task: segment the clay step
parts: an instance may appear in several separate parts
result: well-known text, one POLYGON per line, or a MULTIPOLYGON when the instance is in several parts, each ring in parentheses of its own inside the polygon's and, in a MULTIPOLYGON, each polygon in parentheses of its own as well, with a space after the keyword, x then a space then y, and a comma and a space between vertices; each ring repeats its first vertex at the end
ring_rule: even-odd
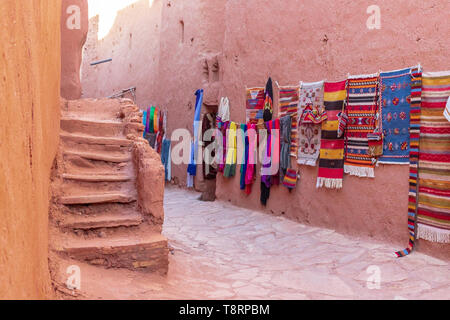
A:
POLYGON ((90 136, 92 135, 73 134, 64 132, 60 132, 60 136, 64 141, 68 141, 75 142, 81 144, 107 145, 130 146, 134 143, 132 140, 121 138, 90 136))
POLYGON ((59 203, 67 205, 84 204, 109 203, 129 203, 137 200, 136 198, 128 194, 118 192, 114 193, 109 193, 93 194, 81 195, 63 196, 59 198, 59 203))
POLYGON ((92 152, 72 151, 64 151, 64 154, 67 155, 74 156, 78 156, 85 159, 109 162, 118 163, 127 162, 131 161, 131 154, 117 155, 105 152, 104 153, 100 152, 92 152))
POLYGON ((103 120, 91 119, 85 119, 64 117, 61 120, 61 130, 62 130, 68 133, 80 133, 95 136, 110 137, 119 136, 123 134, 124 124, 120 121, 103 120))
POLYGON ((120 227, 125 226, 123 227, 137 226, 143 222, 143 218, 138 212, 126 211, 121 212, 117 212, 98 215, 71 215, 67 217, 64 221, 60 223, 60 226, 64 228, 79 229, 87 230, 88 229, 109 228, 120 227))
POLYGON ((63 179, 90 182, 119 182, 128 181, 133 179, 134 178, 129 175, 125 174, 69 174, 65 173, 67 174, 63 174, 63 179))
POLYGON ((157 271, 164 274, 167 273, 168 265, 168 243, 166 238, 160 234, 154 233, 142 233, 138 234, 116 235, 105 238, 99 238, 87 239, 72 237, 66 238, 63 245, 55 250, 63 254, 67 254, 70 258, 86 262, 91 264, 117 268, 125 268, 135 270, 157 271))

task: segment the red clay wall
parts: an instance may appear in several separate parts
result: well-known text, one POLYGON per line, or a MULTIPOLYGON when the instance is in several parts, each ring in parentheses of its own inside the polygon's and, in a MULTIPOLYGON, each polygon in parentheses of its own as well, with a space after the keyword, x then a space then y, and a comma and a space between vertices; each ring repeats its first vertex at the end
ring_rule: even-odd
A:
MULTIPOLYGON (((264 0, 229 1, 224 0, 192 1, 155 0, 153 6, 159 4, 146 15, 147 25, 153 25, 153 21, 160 21, 158 31, 140 28, 147 38, 130 48, 125 38, 134 25, 138 25, 143 16, 124 13, 117 20, 116 28, 107 39, 97 44, 97 59, 107 58, 112 54, 120 62, 83 71, 83 91, 86 97, 104 96, 132 84, 138 87, 138 105, 145 106, 153 102, 169 109, 168 132, 176 128, 192 128, 195 101, 194 92, 198 87, 204 87, 207 101, 216 99, 222 95, 230 98, 232 121, 245 122, 245 86, 264 85, 269 74, 282 85, 296 84, 300 81, 339 80, 350 74, 370 73, 412 66, 420 62, 427 71, 450 69, 447 57, 450 46, 444 35, 450 34, 450 26, 445 23, 450 3, 441 1, 414 2, 405 0, 397 1, 375 1, 381 10, 381 30, 369 30, 365 24, 370 15, 365 12, 372 1, 357 2, 320 0, 310 1, 287 0, 280 2, 264 0), (213 61, 217 58, 220 67, 217 75, 204 73, 204 61, 213 61), (129 63, 134 65, 140 60, 139 68, 126 68, 129 63), (180 20, 184 22, 184 39, 182 37, 180 20)), ((317 169, 301 166, 302 177, 296 191, 291 194, 283 187, 274 187, 266 209, 259 204, 259 184, 248 198, 239 189, 239 176, 228 180, 218 177, 217 196, 241 206, 259 209, 275 214, 281 214, 304 223, 331 228, 349 234, 368 236, 392 242, 401 249, 407 244, 407 218, 408 166, 380 166, 376 171, 376 179, 367 179, 345 176, 343 190, 337 191, 315 189, 317 169)), ((186 166, 174 167, 172 173, 182 185, 186 180, 186 166)), ((447 251, 443 246, 433 244, 431 250, 440 254, 447 251)), ((427 251, 430 245, 422 240, 419 249, 427 251)), ((93 51, 92 47, 86 55, 89 59, 93 51)))
POLYGON ((59 123, 60 51, 60 21, 61 1, 0 1, 0 106, 0 120, 1 124, 0 139, 0 299, 41 299, 51 297, 51 290, 48 266, 48 210, 50 173, 58 142, 59 123))
POLYGON ((68 100, 75 100, 81 98, 80 68, 82 60, 82 52, 83 46, 86 40, 88 29, 88 4, 87 0, 62 0, 61 15, 61 96, 68 100), (75 5, 75 11, 73 8, 75 5))
MULTIPOLYGON (((442 36, 450 34, 450 25, 444 22, 450 7, 450 2, 440 1, 375 1, 381 10, 381 30, 370 30, 365 26, 369 15, 365 11, 374 1, 329 1, 325 0, 305 1, 288 0, 283 2, 249 0, 236 2, 227 1, 223 69, 223 94, 230 98, 231 118, 236 121, 245 121, 245 86, 263 86, 269 75, 281 85, 296 84, 300 81, 341 80, 349 74, 373 73, 382 70, 387 71, 414 65, 420 62, 426 71, 450 70, 448 58, 450 42, 442 36)), ((382 165, 375 170, 376 179, 345 176, 343 189, 339 191, 315 188, 317 168, 300 166, 301 179, 296 191, 291 194, 283 187, 273 187, 266 211, 284 215, 303 223, 331 228, 344 233, 367 236, 394 243, 401 249, 406 246, 408 237, 407 226, 408 166, 392 165, 382 165)), ((231 180, 219 178, 217 186, 217 197, 245 207, 263 209, 259 203, 259 185, 255 185, 255 191, 248 199, 238 188, 239 182, 237 177, 231 180)), ((448 247, 432 244, 432 251, 450 256, 448 247)), ((430 244, 421 240, 418 249, 428 251, 430 244)))

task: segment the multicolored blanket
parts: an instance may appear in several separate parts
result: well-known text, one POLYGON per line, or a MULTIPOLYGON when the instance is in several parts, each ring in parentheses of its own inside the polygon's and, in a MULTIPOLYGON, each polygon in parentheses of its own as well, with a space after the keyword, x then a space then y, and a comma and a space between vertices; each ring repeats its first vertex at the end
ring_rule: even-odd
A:
POLYGON ((421 112, 422 79, 422 72, 417 68, 411 69, 411 93, 410 116, 410 147, 409 156, 410 168, 409 183, 408 206, 408 221, 409 241, 408 246, 406 249, 396 252, 397 257, 402 257, 408 255, 413 250, 416 236, 416 225, 417 203, 417 191, 418 173, 419 151, 420 126, 421 112))
MULTIPOLYGON (((315 124, 307 121, 303 121, 299 123, 298 138, 299 144, 297 160, 298 164, 316 166, 317 160, 319 158, 321 141, 321 124, 315 124)), ((298 114, 300 119, 306 108, 310 108, 318 110, 324 108, 323 102, 324 92, 324 81, 312 83, 302 83, 300 90, 300 100, 298 106, 298 114)))
POLYGON ((443 114, 447 100, 450 95, 450 71, 442 72, 424 73, 422 81, 422 101, 420 135, 419 172, 419 187, 417 221, 417 238, 435 242, 450 243, 450 124, 443 114))
POLYGON ((411 68, 383 73, 380 74, 380 91, 381 95, 380 100, 381 102, 382 126, 384 138, 383 143, 383 155, 378 159, 378 163, 387 164, 409 164, 409 156, 410 136, 409 132, 410 124, 411 83, 411 68))
POLYGON ((253 88, 247 88, 246 99, 246 124, 257 124, 262 121, 263 117, 265 100, 265 88, 261 87, 257 87, 253 88))
POLYGON ((361 177, 374 177, 374 170, 376 159, 368 154, 369 146, 369 141, 367 135, 374 132, 376 126, 375 117, 378 110, 378 74, 364 76, 350 77, 348 81, 348 94, 346 110, 345 110, 348 117, 348 122, 345 133, 345 140, 346 146, 344 168, 345 173, 361 177))
POLYGON ((347 80, 337 82, 326 82, 324 85, 324 103, 328 118, 322 125, 320 155, 319 168, 316 188, 325 186, 327 188, 342 188, 344 168, 344 137, 338 138, 337 134, 338 126, 338 113, 342 111, 346 97, 347 92, 346 90, 347 80))
POLYGON ((291 137, 290 156, 297 158, 298 148, 298 116, 299 92, 299 86, 287 86, 285 87, 280 87, 279 96, 279 117, 282 118, 286 116, 291 115, 292 119, 291 132, 291 137))

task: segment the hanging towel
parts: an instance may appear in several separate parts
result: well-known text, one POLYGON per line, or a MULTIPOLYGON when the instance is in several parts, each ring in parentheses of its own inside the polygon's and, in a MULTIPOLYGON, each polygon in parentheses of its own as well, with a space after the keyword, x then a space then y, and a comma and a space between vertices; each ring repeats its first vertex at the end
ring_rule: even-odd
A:
POLYGON ((194 136, 193 147, 191 151, 191 160, 188 166, 188 173, 193 176, 196 176, 197 160, 198 151, 199 143, 199 138, 200 120, 201 110, 203 102, 203 89, 200 89, 195 92, 196 97, 196 101, 194 117, 194 126, 193 124, 194 136))
POLYGON ((413 68, 411 72, 411 93, 410 116, 410 156, 409 160, 410 164, 409 169, 410 173, 409 178, 408 215, 408 225, 409 239, 408 246, 406 249, 396 252, 397 257, 402 257, 408 255, 414 248, 416 237, 417 203, 418 175, 420 132, 421 120, 421 108, 422 86, 422 73, 420 68, 413 68))
POLYGON ((230 127, 227 134, 227 149, 226 162, 224 172, 224 177, 230 177, 235 176, 236 171, 237 153, 236 145, 237 133, 237 126, 235 122, 231 122, 230 127))
POLYGON ((355 76, 350 77, 348 81, 347 104, 345 111, 348 117, 347 127, 345 133, 345 143, 346 147, 345 151, 344 172, 360 177, 368 177, 375 178, 374 170, 376 161, 376 157, 369 155, 369 145, 368 134, 373 133, 376 127, 376 116, 378 112, 378 91, 379 75, 375 75, 355 76))
POLYGON ((380 73, 380 105, 382 120, 383 144, 383 155, 378 159, 378 163, 387 164, 409 164, 410 126, 411 81, 411 68, 402 69, 402 70, 380 73))
POLYGON ((346 97, 346 80, 337 82, 325 82, 324 87, 324 103, 327 114, 327 120, 322 123, 321 141, 319 167, 317 182, 316 187, 318 188, 323 187, 341 189, 342 185, 344 169, 344 137, 337 137, 338 125, 338 113, 342 112, 346 97))
POLYGON ((300 95, 300 99, 298 107, 299 121, 299 136, 298 140, 299 144, 297 163, 303 165, 316 166, 317 160, 319 158, 321 142, 321 122, 317 123, 310 121, 304 121, 307 119, 302 119, 305 109, 309 109, 312 112, 316 112, 322 119, 326 120, 325 116, 327 115, 325 109, 323 100, 324 96, 324 81, 309 83, 301 83, 300 95))

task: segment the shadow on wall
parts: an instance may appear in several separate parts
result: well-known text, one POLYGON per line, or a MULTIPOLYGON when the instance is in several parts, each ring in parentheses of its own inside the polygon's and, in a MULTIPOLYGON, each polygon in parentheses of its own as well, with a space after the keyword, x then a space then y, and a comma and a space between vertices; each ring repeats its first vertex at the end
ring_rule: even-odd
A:
POLYGON ((157 55, 159 51, 159 34, 161 15, 161 0, 121 0, 107 1, 89 0, 89 30, 86 43, 83 49, 83 60, 81 69, 82 85, 82 98, 93 98, 110 96, 126 88, 137 87, 138 101, 142 101, 142 95, 148 96, 154 88, 154 83, 145 79, 147 72, 157 73, 157 55), (112 61, 93 66, 89 65, 93 62, 107 59, 112 59, 112 61), (145 83, 145 87, 138 87, 140 83, 145 83), (138 51, 133 49, 139 47, 138 51))

